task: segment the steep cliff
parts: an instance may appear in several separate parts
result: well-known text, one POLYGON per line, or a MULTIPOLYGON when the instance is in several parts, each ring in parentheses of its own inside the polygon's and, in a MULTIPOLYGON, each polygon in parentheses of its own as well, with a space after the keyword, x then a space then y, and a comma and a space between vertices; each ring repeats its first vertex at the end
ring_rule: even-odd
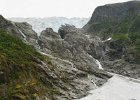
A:
POLYGON ((140 30, 139 31, 140 14, 140 1, 129 1, 129 2, 113 4, 110 4, 102 6, 97 7, 94 12, 90 20, 83 28, 84 29, 88 32, 105 37, 106 37, 111 34, 118 33, 123 33, 125 34, 131 32, 139 32, 140 30))

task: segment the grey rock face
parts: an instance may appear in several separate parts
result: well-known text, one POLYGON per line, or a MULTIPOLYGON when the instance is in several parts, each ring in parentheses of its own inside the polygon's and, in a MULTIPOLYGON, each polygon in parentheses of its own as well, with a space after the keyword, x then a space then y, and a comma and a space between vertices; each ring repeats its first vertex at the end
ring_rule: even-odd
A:
POLYGON ((36 40, 38 39, 37 33, 36 32, 32 30, 32 26, 27 23, 23 22, 25 23, 20 23, 12 22, 8 20, 7 20, 2 16, 0 16, 0 28, 5 30, 9 33, 20 38, 24 41, 34 45, 38 45, 36 44, 36 40))
POLYGON ((21 23, 15 23, 15 24, 21 31, 25 36, 28 36, 26 37, 28 41, 29 38, 37 39, 37 33, 33 30, 31 25, 25 22, 21 23))
POLYGON ((137 58, 137 54, 135 52, 134 48, 132 48, 131 41, 117 40, 115 40, 111 39, 113 40, 104 41, 98 40, 98 44, 96 39, 96 42, 92 42, 95 43, 93 44, 91 42, 90 50, 88 51, 90 54, 91 55, 95 58, 100 60, 100 61, 103 66, 104 70, 110 72, 123 75, 126 76, 135 78, 139 78, 140 76, 139 72, 140 74, 139 66, 140 66, 139 62, 139 58, 137 58), (95 44, 96 43, 96 45, 93 45, 95 44))
POLYGON ((0 16, 0 29, 7 30, 7 32, 8 32, 15 35, 16 36, 22 38, 22 36, 23 35, 19 34, 20 33, 15 24, 10 21, 6 20, 1 14, 0 16))
POLYGON ((78 29, 74 28, 71 30, 70 31, 70 27, 68 31, 69 32, 65 31, 66 32, 65 34, 65 38, 63 39, 59 39, 49 38, 45 36, 43 35, 45 34, 41 34, 40 36, 40 40, 42 41, 44 48, 43 46, 42 50, 47 53, 49 52, 50 54, 60 58, 63 59, 71 61, 73 63, 74 67, 85 72, 87 72, 93 74, 97 71, 98 73, 98 71, 102 73, 103 72, 105 75, 105 72, 104 72, 99 70, 97 64, 96 66, 95 60, 92 56, 88 54, 89 49, 90 51, 91 40, 86 36, 85 35, 78 32, 78 29), (77 30, 75 31, 72 30, 77 30))
POLYGON ((66 24, 67 25, 63 25, 59 28, 58 32, 60 35, 62 39, 64 39, 66 34, 77 33, 83 33, 84 30, 76 28, 76 27, 72 25, 66 24))
POLYGON ((7 32, 21 39, 25 42, 31 45, 34 45, 37 49, 38 47, 38 43, 37 42, 38 38, 37 33, 33 30, 31 25, 25 22, 21 23, 12 22, 8 20, 7 20, 2 16, 0 16, 0 29, 6 30, 7 32))
POLYGON ((92 55, 92 57, 94 57, 96 59, 102 59, 102 58, 104 55, 104 44, 99 37, 94 37, 96 38, 92 38, 92 41, 90 45, 89 46, 88 54, 92 55))
POLYGON ((137 57, 135 56, 138 54, 135 54, 135 50, 132 50, 132 46, 130 41, 113 40, 106 42, 105 45, 106 50, 104 54, 106 55, 104 57, 103 55, 102 63, 107 71, 113 72, 119 74, 135 78, 139 78, 140 76, 139 71, 140 73, 139 68, 140 64, 137 62, 139 62, 137 57))
POLYGON ((59 40, 60 37, 58 33, 54 32, 52 28, 46 28, 46 30, 42 31, 41 34, 49 38, 58 38, 59 40))

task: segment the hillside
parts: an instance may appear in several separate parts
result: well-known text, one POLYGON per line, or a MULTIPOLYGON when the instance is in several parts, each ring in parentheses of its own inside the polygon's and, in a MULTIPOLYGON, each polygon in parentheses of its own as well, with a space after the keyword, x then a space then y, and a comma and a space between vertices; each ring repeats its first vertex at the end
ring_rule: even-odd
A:
POLYGON ((105 37, 111 34, 115 34, 122 33, 124 34, 134 32, 139 32, 140 20, 140 1, 129 1, 129 2, 113 4, 109 4, 97 7, 93 13, 91 18, 89 22, 83 27, 86 31, 91 33, 93 34, 97 34, 101 36, 105 37))

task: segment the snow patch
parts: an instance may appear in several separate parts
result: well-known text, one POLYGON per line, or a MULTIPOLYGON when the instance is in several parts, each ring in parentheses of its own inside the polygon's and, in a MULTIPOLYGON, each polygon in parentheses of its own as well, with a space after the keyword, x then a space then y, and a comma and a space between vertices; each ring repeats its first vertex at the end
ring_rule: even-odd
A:
POLYGON ((138 80, 131 78, 126 77, 119 75, 114 75, 113 77, 109 79, 107 83, 106 83, 101 87, 91 91, 90 94, 91 92, 91 94, 84 98, 80 99, 81 100, 140 100, 140 94, 139 96, 140 90, 140 80, 138 80))

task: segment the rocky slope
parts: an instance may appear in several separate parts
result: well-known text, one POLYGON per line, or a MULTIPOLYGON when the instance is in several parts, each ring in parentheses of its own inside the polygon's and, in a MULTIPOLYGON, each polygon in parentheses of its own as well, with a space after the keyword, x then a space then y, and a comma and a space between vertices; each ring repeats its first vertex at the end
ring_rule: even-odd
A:
MULTIPOLYGON (((89 53, 88 55, 88 50, 90 49, 89 45, 93 42, 94 38, 93 40, 88 38, 86 35, 82 34, 80 30, 69 25, 65 25, 67 26, 62 26, 59 30, 60 33, 58 34, 57 33, 57 38, 49 38, 51 37, 47 35, 51 34, 49 33, 47 28, 45 31, 46 33, 45 35, 44 30, 41 34, 39 38, 40 39, 40 43, 38 43, 42 46, 40 47, 42 51, 48 54, 50 54, 56 57, 70 61, 72 63, 73 67, 78 69, 95 75, 95 76, 97 75, 97 77, 106 78, 105 72, 102 71, 98 69, 98 67, 96 63, 96 61, 89 53), (60 34, 65 34, 65 38, 61 39, 58 35, 60 34), (99 75, 96 73, 100 73, 100 75, 99 75), (64 33, 61 33, 62 31, 64 33), (66 29, 68 30, 65 30, 66 29)), ((55 33, 56 36, 56 33, 52 31, 52 37, 55 33)))
POLYGON ((96 86, 99 86, 106 82, 109 77, 113 76, 100 69, 94 58, 90 55, 88 53, 90 43, 94 42, 81 32, 84 32, 74 27, 72 30, 70 26, 61 26, 59 33, 54 32, 50 27, 45 29, 38 38, 37 33, 33 31, 31 26, 27 23, 17 23, 9 21, 4 18, 0 16, 0 47, 1 51, 0 52, 0 78, 2 79, 0 82, 0 100, 16 100, 14 99, 22 100, 70 100, 80 98, 88 94, 88 90, 96 88, 96 86), (62 39, 60 34, 62 34, 65 33, 65 38, 62 39), (66 29, 63 27, 67 27, 68 31, 62 29, 66 29))
MULTIPOLYGON (((140 57, 139 55, 140 49, 139 50, 140 41, 139 43, 140 38, 139 34, 140 18, 139 16, 140 12, 140 1, 129 1, 129 2, 113 4, 110 4, 102 6, 96 8, 90 20, 83 28, 88 34, 88 31, 91 36, 95 35, 99 35, 102 40, 98 42, 101 44, 100 51, 101 52, 97 52, 100 50, 96 50, 97 53, 96 54, 104 67, 105 70, 124 75, 131 77, 138 78, 140 77, 140 71, 139 67, 140 65, 139 61, 140 57)), ((90 53, 92 54, 90 55, 96 55, 94 54, 90 53)))

